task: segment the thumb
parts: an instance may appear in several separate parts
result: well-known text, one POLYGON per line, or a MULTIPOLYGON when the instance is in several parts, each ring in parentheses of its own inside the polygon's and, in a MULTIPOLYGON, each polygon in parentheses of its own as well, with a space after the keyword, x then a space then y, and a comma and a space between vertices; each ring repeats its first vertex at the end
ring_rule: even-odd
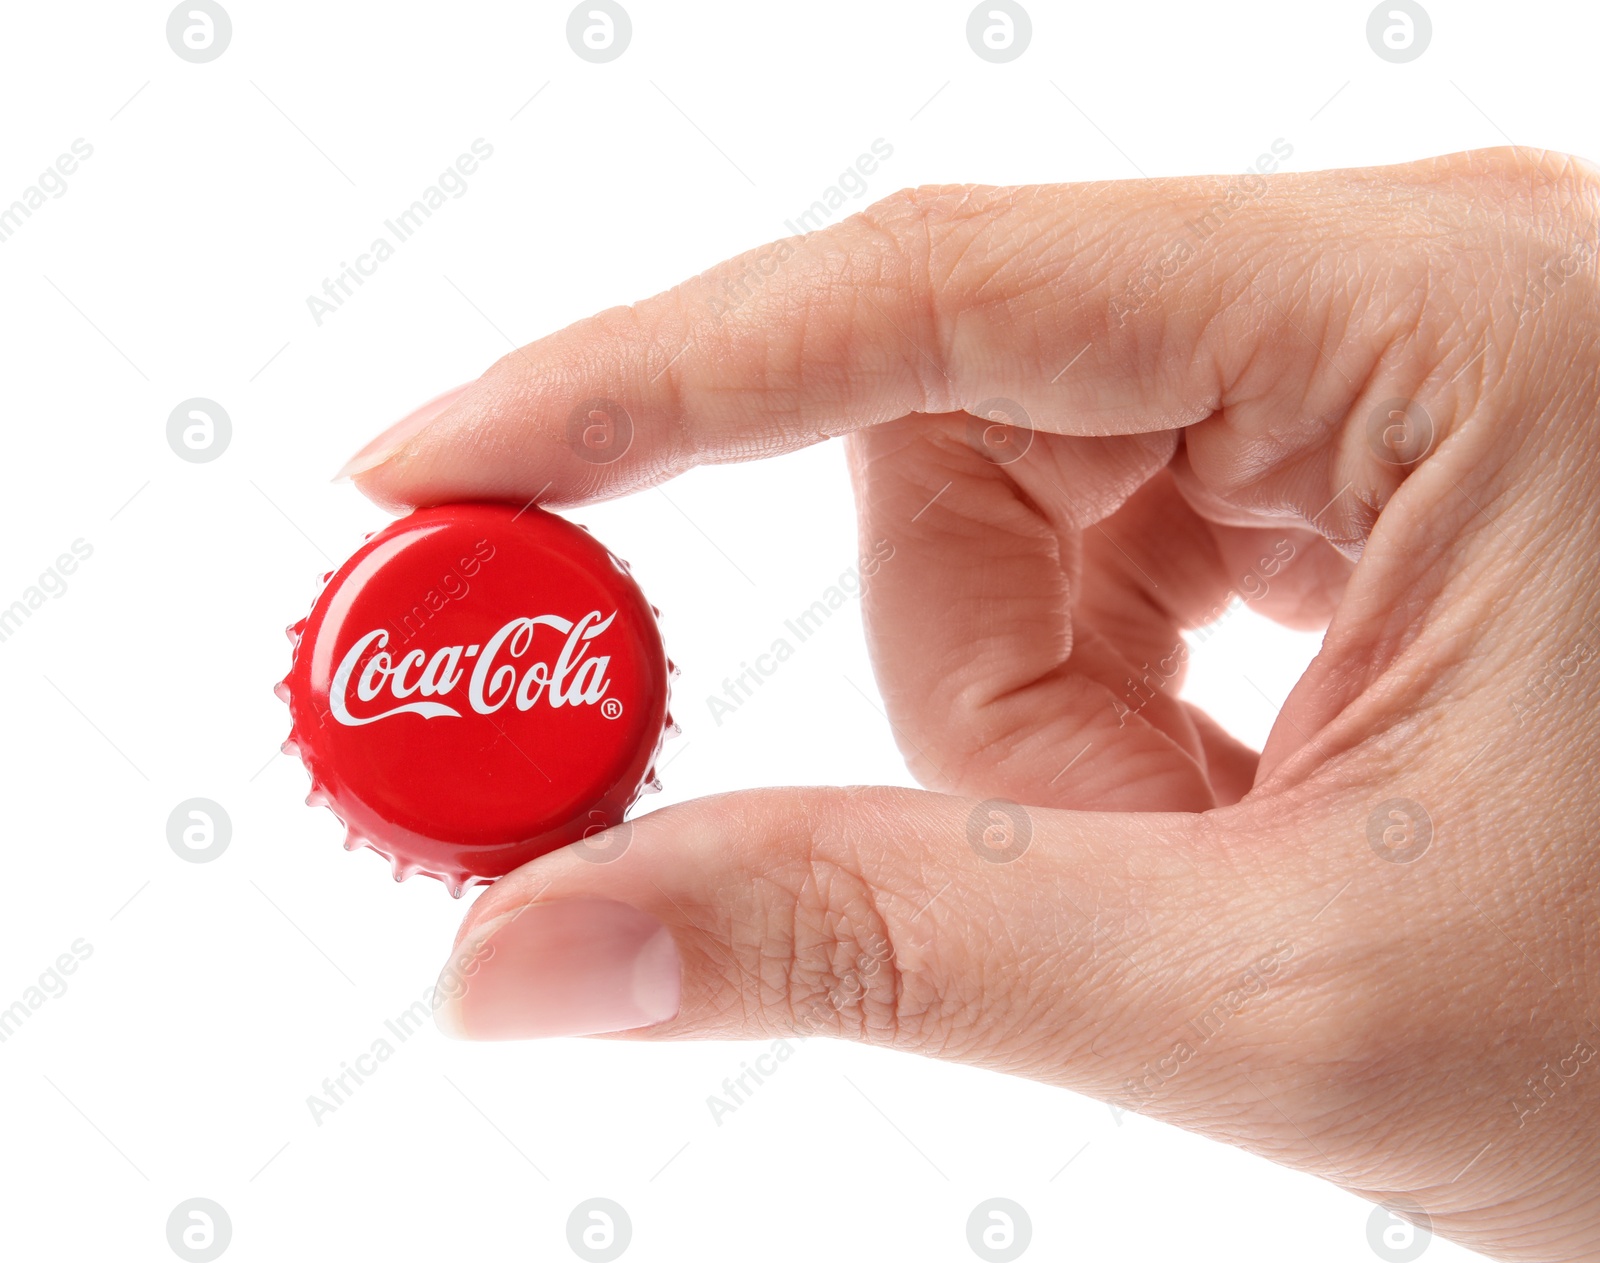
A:
POLYGON ((441 982, 440 1026, 461 1038, 508 1039, 630 1031, 643 1038, 742 1038, 832 1035, 957 1059, 1109 1096, 1124 1081, 1125 1059, 1111 1054, 1145 1046, 1148 1032, 1173 1028, 1173 960, 1200 962, 1227 915, 1228 893, 1203 887, 1196 862, 1205 827, 1200 816, 1049 811, 901 789, 767 789, 705 799, 661 810, 533 862, 496 883, 469 912, 441 982))

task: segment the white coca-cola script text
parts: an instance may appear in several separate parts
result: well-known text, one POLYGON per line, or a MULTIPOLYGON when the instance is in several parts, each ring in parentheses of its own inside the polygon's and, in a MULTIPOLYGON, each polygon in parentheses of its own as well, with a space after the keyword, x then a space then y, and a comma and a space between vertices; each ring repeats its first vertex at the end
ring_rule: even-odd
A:
POLYGON ((430 718, 462 715, 457 707, 441 700, 404 700, 449 698, 466 678, 466 702, 476 714, 493 714, 510 703, 525 713, 543 701, 551 707, 595 705, 607 694, 609 655, 589 654, 595 640, 614 622, 615 612, 604 618, 594 610, 575 622, 554 613, 506 621, 484 644, 442 646, 429 655, 422 649, 411 650, 395 661, 385 647, 390 637, 387 629, 372 630, 352 644, 338 666, 330 685, 330 708, 335 719, 345 726, 360 726, 405 713, 430 718), (377 702, 381 705, 395 703, 373 713, 355 713, 377 702), (462 662, 473 659, 469 677, 462 662), (362 665, 362 660, 375 646, 378 650, 362 665))

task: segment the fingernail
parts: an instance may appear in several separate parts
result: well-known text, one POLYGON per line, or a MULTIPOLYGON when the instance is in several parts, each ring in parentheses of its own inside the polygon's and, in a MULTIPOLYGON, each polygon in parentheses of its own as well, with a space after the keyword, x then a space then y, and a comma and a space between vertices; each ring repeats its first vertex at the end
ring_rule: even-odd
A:
POLYGON ((385 430, 349 459, 334 477, 335 482, 346 480, 374 468, 388 459, 421 431, 474 384, 469 382, 447 391, 426 403, 385 430))
POLYGON ((435 1011, 439 1027, 446 1035, 469 1040, 500 1040, 587 1035, 635 1029, 657 1024, 678 1014, 680 991, 680 961, 671 933, 656 919, 626 904, 604 899, 566 899, 532 904, 489 921, 462 942, 441 976, 437 993, 445 998, 435 1011))

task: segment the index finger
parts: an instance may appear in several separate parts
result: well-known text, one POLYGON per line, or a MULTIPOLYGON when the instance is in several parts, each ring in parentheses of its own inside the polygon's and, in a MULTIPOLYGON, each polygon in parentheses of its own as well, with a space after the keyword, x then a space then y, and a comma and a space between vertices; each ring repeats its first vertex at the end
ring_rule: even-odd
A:
POLYGON ((427 422, 378 439, 346 469, 367 495, 395 507, 467 498, 532 499, 558 507, 643 489, 700 464, 764 458, 908 414, 966 410, 1061 434, 1098 435, 1180 428, 1222 412, 1246 431, 1315 417, 1325 442, 1368 391, 1403 395, 1435 367, 1395 354, 1423 325, 1422 298, 1442 283, 1429 253, 1443 208, 1473 205, 1472 180, 1506 160, 1479 153, 1391 168, 1285 176, 1211 177, 1019 188, 934 187, 897 193, 833 227, 749 251, 651 299, 598 314, 505 356, 427 422), (1390 380, 1373 384, 1381 362, 1390 380))

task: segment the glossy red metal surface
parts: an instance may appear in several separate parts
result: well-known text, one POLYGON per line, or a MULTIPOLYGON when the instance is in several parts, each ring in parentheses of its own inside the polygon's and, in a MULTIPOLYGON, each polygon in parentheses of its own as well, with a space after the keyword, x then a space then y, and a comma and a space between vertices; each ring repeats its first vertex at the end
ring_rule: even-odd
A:
POLYGON ((397 881, 417 871, 440 878, 454 893, 493 880, 537 856, 620 822, 642 791, 653 786, 655 761, 672 723, 668 709, 670 670, 655 615, 622 561, 581 528, 543 510, 491 504, 455 504, 416 511, 374 535, 327 580, 308 618, 290 629, 295 660, 278 690, 291 709, 292 727, 285 749, 300 756, 312 778, 311 804, 328 806, 347 826, 347 847, 368 846, 391 858, 397 881))

